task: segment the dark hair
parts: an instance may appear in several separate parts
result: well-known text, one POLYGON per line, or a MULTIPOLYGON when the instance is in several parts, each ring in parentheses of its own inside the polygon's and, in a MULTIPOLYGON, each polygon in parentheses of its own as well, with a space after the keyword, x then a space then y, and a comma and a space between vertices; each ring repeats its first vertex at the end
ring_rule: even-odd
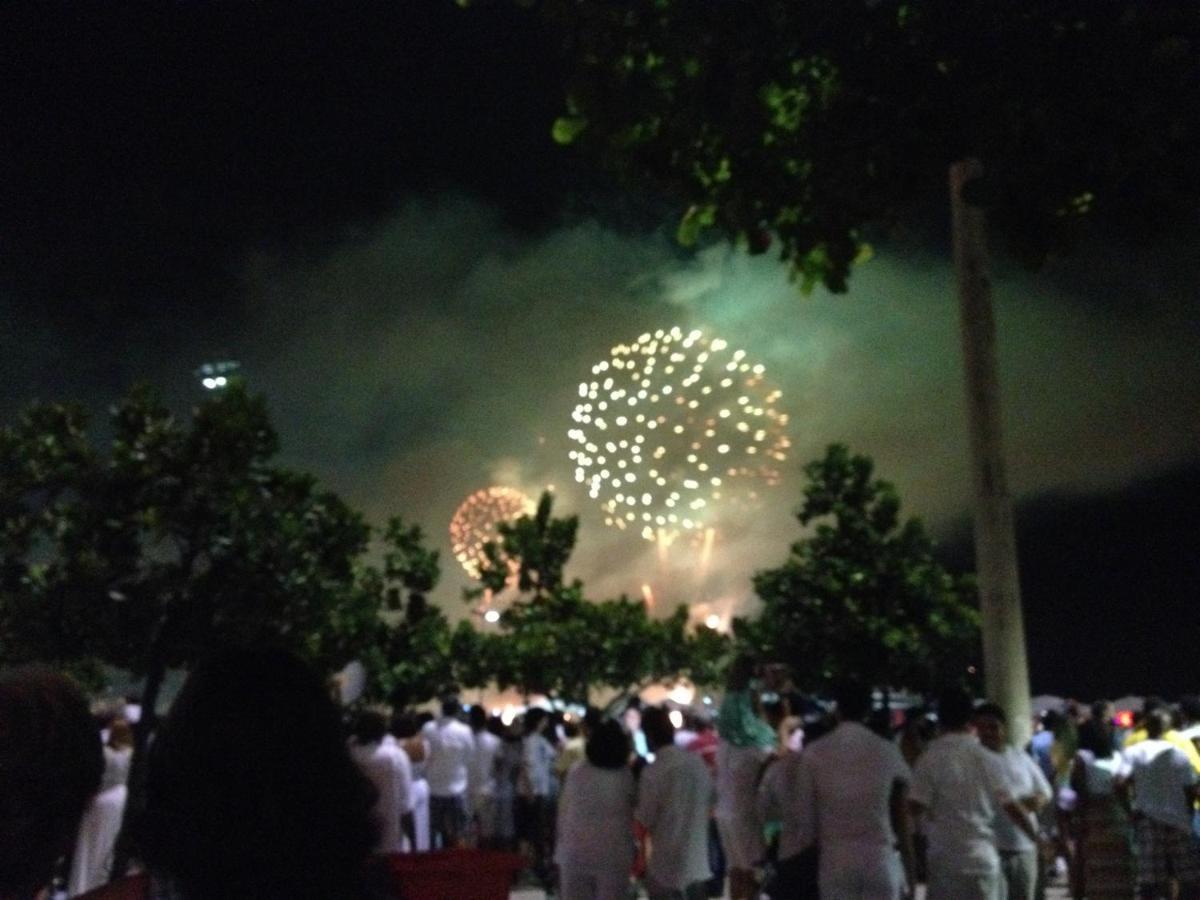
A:
POLYGON ((845 680, 835 686, 833 694, 839 717, 846 721, 863 721, 872 708, 872 692, 870 687, 863 682, 852 680, 845 680))
POLYGON ((534 707, 527 710, 523 719, 523 733, 526 735, 532 735, 539 729, 543 721, 547 720, 547 711, 539 707, 534 707))
POLYGON ((978 718, 983 717, 993 718, 1003 724, 1007 725, 1007 717, 1005 711, 999 704, 990 701, 986 701, 977 705, 974 710, 974 717, 978 718))
POLYGON ((479 732, 485 730, 488 720, 487 713, 481 705, 475 704, 470 707, 468 714, 468 721, 473 731, 479 732))
POLYGON ((226 650, 193 670, 161 729, 149 756, 146 805, 136 830, 148 868, 171 878, 189 900, 263 896, 330 900, 361 894, 363 866, 377 839, 377 827, 371 815, 377 792, 351 759, 341 735, 339 712, 320 677, 295 657, 283 651, 226 650))
POLYGON ((727 686, 730 691, 744 690, 748 687, 757 669, 757 663, 756 658, 748 654, 741 654, 735 658, 729 669, 727 677, 727 686))
POLYGON ((416 717, 409 711, 402 710, 394 713, 391 719, 389 731, 396 738, 402 740, 414 737, 419 733, 420 728, 416 717))
POLYGON ((1080 725, 1078 732, 1078 749, 1090 751, 1097 759, 1103 759, 1111 757, 1113 753, 1113 728, 1111 723, 1106 719, 1094 717, 1080 725))
POLYGON ((973 713, 973 704, 969 695, 960 688, 950 688, 943 691, 938 697, 938 720, 943 729, 960 730, 967 726, 973 713))
POLYGON ((655 751, 660 747, 672 745, 675 731, 674 726, 670 719, 668 711, 663 706, 648 706, 643 709, 641 727, 651 751, 655 751))
POLYGON ((1144 725, 1148 738, 1155 739, 1160 738, 1166 731, 1170 730, 1171 724, 1169 713, 1164 709, 1160 707, 1152 709, 1144 715, 1144 725))
POLYGON ((806 747, 833 731, 837 724, 831 714, 826 713, 806 723, 804 727, 804 737, 806 747))
POLYGON ((619 722, 608 719, 593 728, 585 746, 585 751, 588 761, 594 766, 604 769, 620 769, 628 764, 631 747, 629 737, 619 722))
POLYGON ((374 710, 363 710, 356 715, 353 728, 353 737, 358 744, 368 744, 380 742, 387 733, 387 723, 382 713, 374 710))
POLYGON ((454 717, 457 718, 461 713, 462 709, 462 705, 459 699, 456 695, 449 694, 443 696, 441 700, 440 707, 442 716, 454 717))
POLYGON ((576 720, 564 720, 562 725, 564 735, 568 738, 574 738, 580 735, 581 729, 579 722, 576 720))
POLYGON ((86 701, 73 681, 44 667, 22 667, 0 674, 0 895, 34 894, 50 881, 55 861, 67 850, 88 802, 100 787, 104 764, 100 735, 92 718, 86 701))

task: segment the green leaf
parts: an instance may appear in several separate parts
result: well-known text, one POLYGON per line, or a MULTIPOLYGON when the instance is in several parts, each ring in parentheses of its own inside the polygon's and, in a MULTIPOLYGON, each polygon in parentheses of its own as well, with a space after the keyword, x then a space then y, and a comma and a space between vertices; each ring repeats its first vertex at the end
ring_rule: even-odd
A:
POLYGON ((687 247, 694 246, 698 240, 701 232, 715 223, 717 208, 715 204, 706 204, 699 206, 691 206, 683 216, 677 229, 676 238, 681 245, 687 247))
POLYGON ((551 134, 554 141, 561 145, 571 145, 587 127, 588 121, 585 117, 576 115, 558 117, 553 124, 551 134))

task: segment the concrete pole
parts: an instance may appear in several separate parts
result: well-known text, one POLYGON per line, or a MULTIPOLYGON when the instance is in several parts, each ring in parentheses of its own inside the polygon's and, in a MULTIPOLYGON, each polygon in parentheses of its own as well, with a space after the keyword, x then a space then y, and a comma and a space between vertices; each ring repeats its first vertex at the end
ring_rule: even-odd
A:
POLYGON ((952 213, 954 258, 960 308, 970 446, 975 496, 974 539, 982 625, 983 659, 986 695, 1006 709, 1012 743, 1023 747, 1031 732, 1030 688, 1018 572, 1013 507, 1005 472, 995 343, 996 339, 988 264, 985 211, 962 200, 962 186, 983 174, 982 164, 974 158, 952 163, 949 172, 952 213))

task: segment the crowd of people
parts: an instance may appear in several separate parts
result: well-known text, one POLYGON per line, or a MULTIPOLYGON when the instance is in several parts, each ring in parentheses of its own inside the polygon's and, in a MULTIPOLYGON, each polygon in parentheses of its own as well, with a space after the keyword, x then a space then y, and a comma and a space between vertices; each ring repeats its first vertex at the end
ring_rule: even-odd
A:
POLYGON ((840 900, 910 898, 921 883, 929 900, 1013 900, 1040 897, 1051 877, 1065 878, 1074 898, 1200 898, 1200 817, 1196 814, 1200 701, 1189 698, 1175 707, 1151 697, 1134 723, 1123 723, 1109 703, 1046 713, 1028 747, 1013 746, 1004 709, 951 689, 929 710, 890 711, 861 683, 835 685, 830 710, 808 709, 764 689, 748 659, 736 662, 717 714, 631 702, 613 716, 592 709, 577 717, 534 707, 508 723, 446 695, 435 714, 362 710, 348 722, 318 675, 285 652, 227 650, 194 670, 148 747, 143 800, 123 817, 132 742, 129 723, 119 717, 99 725, 73 683, 47 669, 19 669, 0 676, 0 900, 46 898, 57 866, 65 895, 102 900, 213 900, 233 897, 380 900, 394 895, 387 855, 472 846, 521 853, 533 878, 561 900, 629 900, 640 889, 652 900, 698 900, 709 897, 840 900), (106 885, 122 818, 135 874, 106 885))

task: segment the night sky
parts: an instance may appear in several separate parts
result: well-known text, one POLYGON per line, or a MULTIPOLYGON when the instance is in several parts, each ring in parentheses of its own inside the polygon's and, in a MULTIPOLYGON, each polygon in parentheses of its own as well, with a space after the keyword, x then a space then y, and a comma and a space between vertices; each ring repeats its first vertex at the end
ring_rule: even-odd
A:
MULTIPOLYGON (((6 4, 0 16, 0 413, 7 418, 31 399, 80 398, 99 413, 136 380, 151 381, 181 411, 201 395, 191 371, 206 358, 238 358, 251 387, 266 394, 290 464, 310 469, 378 523, 395 512, 423 524, 449 556, 444 526, 463 497, 486 484, 556 488, 558 509, 583 518, 574 571, 599 598, 653 583, 659 596, 724 614, 749 608, 749 574, 782 561, 796 536, 801 466, 834 440, 869 454, 938 537, 951 564, 970 566, 969 486, 956 312, 941 214, 880 244, 877 257, 854 274, 849 295, 801 297, 773 257, 748 258, 721 244, 686 254, 671 242, 673 207, 661 198, 631 195, 548 138, 561 101, 557 63, 535 21, 508 8, 459 10, 448 0, 381 4, 6 4), (702 328, 744 348, 782 389, 793 448, 781 483, 755 511, 731 512, 721 522, 712 576, 698 585, 683 550, 664 563, 636 536, 612 532, 571 477, 566 435, 578 384, 613 345, 673 324, 702 328)), ((1199 691, 1192 647, 1200 620, 1200 369, 1196 234, 1149 244, 1094 237, 1038 274, 997 259, 995 283, 1010 476, 1019 500, 1019 534, 1034 691, 1082 695, 1199 691)), ((463 578, 449 559, 438 599, 457 616, 463 578)))

